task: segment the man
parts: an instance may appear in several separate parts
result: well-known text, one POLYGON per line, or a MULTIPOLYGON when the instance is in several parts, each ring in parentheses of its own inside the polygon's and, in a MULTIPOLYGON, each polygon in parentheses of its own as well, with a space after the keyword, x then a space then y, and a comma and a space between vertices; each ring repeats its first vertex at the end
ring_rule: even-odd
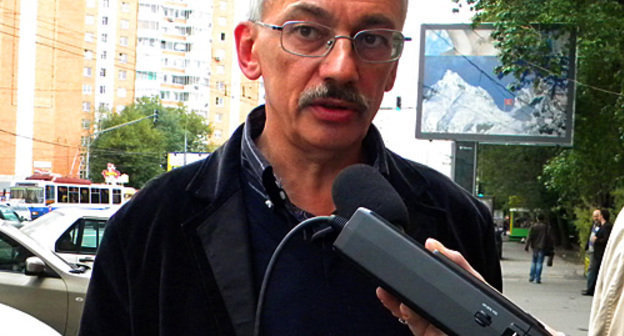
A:
MULTIPOLYGON (((502 286, 500 267, 494 246, 493 223, 486 207, 445 177, 430 168, 405 160, 385 148, 378 132, 371 124, 385 92, 392 88, 403 43, 402 29, 407 9, 407 0, 275 0, 253 3, 251 19, 235 28, 236 44, 240 68, 249 79, 264 78, 267 104, 251 111, 245 124, 220 148, 206 160, 173 171, 152 181, 111 219, 96 258, 81 327, 81 335, 252 335, 257 294, 269 259, 281 239, 294 225, 309 217, 332 214, 334 207, 330 189, 337 174, 344 168, 355 163, 366 163, 376 168, 396 189, 408 207, 409 223, 403 230, 421 242, 432 236, 463 255, 488 282, 499 290, 502 286)), ((410 329, 399 323, 376 299, 376 283, 339 257, 325 244, 310 243, 299 235, 288 244, 273 274, 260 320, 261 335, 409 335, 410 329)))
POLYGON ((588 335, 593 336, 615 336, 624 334, 624 295, 622 295, 624 290, 624 278, 622 275, 624 272, 624 209, 621 209, 614 223, 604 252, 604 256, 601 262, 601 270, 597 278, 589 321, 589 328, 588 335))
POLYGON ((529 282, 535 281, 536 285, 541 283, 541 275, 545 256, 547 251, 551 251, 553 247, 553 243, 548 226, 544 222, 544 214, 539 214, 536 222, 530 227, 524 250, 527 251, 531 248, 533 253, 532 256, 532 260, 530 268, 529 282))
POLYGON ((587 288, 581 292, 584 295, 592 296, 594 293, 596 282, 602 259, 611 230, 612 226, 608 221, 610 217, 608 210, 595 209, 592 214, 593 223, 588 240, 586 249, 589 255, 590 260, 587 277, 587 288))

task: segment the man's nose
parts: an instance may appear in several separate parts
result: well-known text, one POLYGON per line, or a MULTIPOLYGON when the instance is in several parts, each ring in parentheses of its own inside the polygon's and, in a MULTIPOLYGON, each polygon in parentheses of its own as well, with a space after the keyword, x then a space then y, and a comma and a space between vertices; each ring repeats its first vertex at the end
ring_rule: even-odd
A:
POLYGON ((332 48, 322 61, 319 70, 321 75, 325 80, 330 79, 340 83, 348 83, 357 81, 359 79, 358 56, 353 46, 352 39, 348 36, 336 36, 331 47, 332 48))

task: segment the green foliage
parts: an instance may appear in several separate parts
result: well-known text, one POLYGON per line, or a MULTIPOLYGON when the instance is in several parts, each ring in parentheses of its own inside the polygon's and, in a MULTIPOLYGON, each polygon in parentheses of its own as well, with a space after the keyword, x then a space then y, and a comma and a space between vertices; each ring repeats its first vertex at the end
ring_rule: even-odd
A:
POLYGON ((99 129, 105 131, 96 138, 91 147, 90 172, 91 179, 96 182, 103 182, 103 177, 100 172, 105 169, 108 162, 114 163, 119 171, 129 175, 129 185, 138 188, 142 187, 148 180, 164 172, 166 167, 166 156, 168 152, 184 151, 186 137, 186 147, 188 152, 209 152, 215 147, 207 144, 207 137, 211 134, 211 129, 202 117, 192 112, 187 112, 184 107, 171 108, 162 106, 156 97, 141 97, 118 114, 108 112, 100 122, 99 129), (155 110, 159 110, 159 117, 156 123, 151 120, 155 110), (129 124, 106 132, 105 130, 125 123, 129 124), (132 123, 139 119, 143 120, 132 123))
MULTIPOLYGON (((474 23, 492 22, 495 28, 494 39, 501 52, 502 65, 497 71, 506 74, 513 74, 520 80, 528 73, 532 73, 543 79, 557 75, 565 74, 566 65, 560 63, 557 57, 547 57, 550 36, 541 32, 554 25, 559 25, 561 32, 576 33, 576 79, 576 97, 574 135, 573 147, 562 150, 546 162, 539 180, 548 192, 556 194, 555 204, 562 214, 576 219, 574 223, 581 234, 585 234, 593 206, 617 209, 624 203, 624 52, 624 0, 531 0, 519 1, 497 0, 453 0, 458 6, 466 5, 477 13, 474 23)), ((478 175, 489 184, 498 183, 501 179, 489 172, 478 175)), ((521 174, 513 170, 508 170, 509 175, 521 174)))
POLYGON ((553 206, 554 198, 539 180, 539 176, 545 163, 562 149, 554 147, 510 146, 480 145, 478 156, 478 171, 479 181, 483 186, 487 194, 495 197, 495 208, 507 210, 512 207, 524 207, 532 209, 548 209, 553 206))

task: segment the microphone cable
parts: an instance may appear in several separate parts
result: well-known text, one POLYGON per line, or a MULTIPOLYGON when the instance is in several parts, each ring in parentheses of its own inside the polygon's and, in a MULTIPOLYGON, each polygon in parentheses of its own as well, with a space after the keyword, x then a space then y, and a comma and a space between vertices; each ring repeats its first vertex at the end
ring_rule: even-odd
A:
MULTIPOLYGON (((256 308, 253 335, 260 336, 261 317, 269 281, 273 270, 282 251, 291 238, 300 231, 318 223, 328 223, 331 228, 344 226, 346 220, 336 215, 329 216, 319 216, 310 218, 303 221, 298 224, 285 235, 276 248, 273 253, 268 264, 263 277, 256 308)), ((334 230, 328 228, 321 230, 325 233, 327 233, 334 230)))

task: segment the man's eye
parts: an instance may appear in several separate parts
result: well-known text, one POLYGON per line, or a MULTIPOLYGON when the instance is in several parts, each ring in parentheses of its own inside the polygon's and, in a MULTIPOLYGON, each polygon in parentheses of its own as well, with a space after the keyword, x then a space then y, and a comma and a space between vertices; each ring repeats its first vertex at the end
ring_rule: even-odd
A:
POLYGON ((358 37, 362 45, 369 48, 383 47, 388 45, 387 40, 384 36, 378 34, 370 33, 365 33, 358 37))
POLYGON ((304 38, 310 40, 316 40, 322 38, 323 34, 318 28, 308 25, 299 25, 292 28, 291 34, 298 36, 296 37, 304 38))

